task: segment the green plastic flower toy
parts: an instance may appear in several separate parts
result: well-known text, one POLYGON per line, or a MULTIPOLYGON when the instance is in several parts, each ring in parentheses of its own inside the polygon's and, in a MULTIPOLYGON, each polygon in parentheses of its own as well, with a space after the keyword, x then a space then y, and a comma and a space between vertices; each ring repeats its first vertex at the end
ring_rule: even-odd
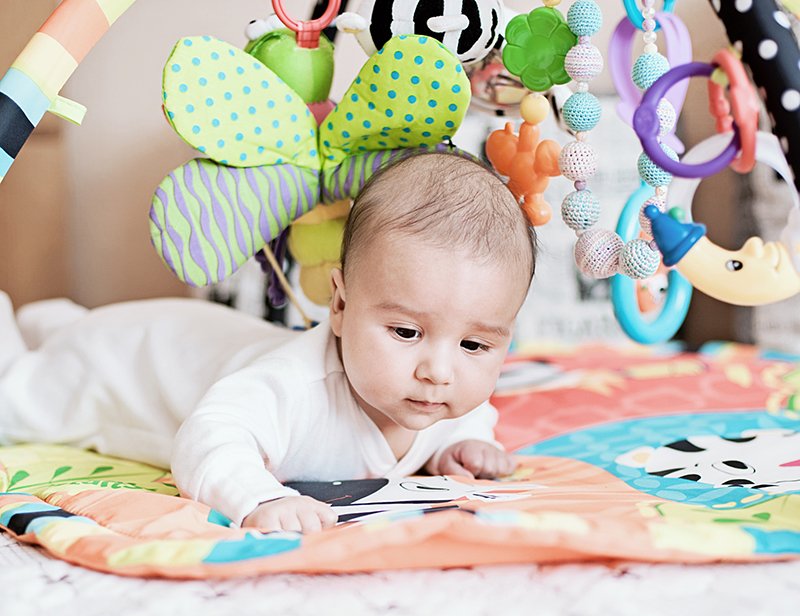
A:
POLYGON ((564 68, 566 54, 577 42, 577 37, 570 30, 561 12, 554 8, 540 7, 525 15, 518 15, 509 22, 506 31, 507 42, 502 55, 507 70, 520 78, 525 87, 535 92, 544 92, 556 84, 565 84, 571 80, 564 68))

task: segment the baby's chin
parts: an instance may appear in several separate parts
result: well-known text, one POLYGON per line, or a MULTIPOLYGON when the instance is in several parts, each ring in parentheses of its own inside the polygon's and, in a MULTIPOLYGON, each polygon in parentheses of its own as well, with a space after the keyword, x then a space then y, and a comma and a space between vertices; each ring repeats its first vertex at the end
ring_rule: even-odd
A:
POLYGON ((400 420, 395 420, 395 423, 404 429, 417 432, 428 428, 438 422, 441 418, 416 417, 411 418, 404 418, 400 420))

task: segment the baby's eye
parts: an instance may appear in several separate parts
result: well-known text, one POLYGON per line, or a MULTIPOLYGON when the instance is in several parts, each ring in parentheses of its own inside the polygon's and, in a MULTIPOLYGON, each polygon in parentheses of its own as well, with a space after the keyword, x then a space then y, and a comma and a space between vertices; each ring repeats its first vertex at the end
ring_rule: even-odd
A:
POLYGON ((461 347, 470 352, 484 351, 489 349, 487 346, 475 341, 469 340, 463 340, 461 343, 461 347))
POLYGON ((394 333, 400 338, 406 340, 412 340, 416 338, 419 334, 416 330, 408 328, 396 327, 392 328, 394 333))

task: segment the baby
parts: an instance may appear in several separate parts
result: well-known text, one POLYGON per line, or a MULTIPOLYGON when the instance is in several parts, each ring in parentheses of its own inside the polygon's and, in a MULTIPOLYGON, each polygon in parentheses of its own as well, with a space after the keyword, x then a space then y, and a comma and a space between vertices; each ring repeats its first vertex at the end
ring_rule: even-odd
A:
POLYGON ((330 320, 300 335, 225 308, 197 300, 153 300, 120 304, 89 311, 60 299, 22 307, 15 323, 6 298, 8 318, 0 321, 0 444, 59 441, 170 468, 182 495, 205 503, 240 525, 311 532, 337 522, 332 508, 284 486, 283 482, 406 476, 423 468, 431 473, 491 478, 512 473, 516 463, 492 437, 498 413, 488 404, 512 337, 515 320, 532 279, 535 255, 530 227, 512 195, 498 178, 478 163, 453 154, 433 153, 408 157, 376 173, 358 195, 344 233, 341 270, 333 270, 330 320))

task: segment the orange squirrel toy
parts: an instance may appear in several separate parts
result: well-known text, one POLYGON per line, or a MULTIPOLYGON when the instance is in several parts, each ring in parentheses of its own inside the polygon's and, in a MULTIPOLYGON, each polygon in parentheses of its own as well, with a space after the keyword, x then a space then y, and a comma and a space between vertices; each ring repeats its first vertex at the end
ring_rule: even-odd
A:
POLYGON ((546 224, 552 216, 551 206, 545 202, 543 194, 549 184, 549 178, 560 175, 558 160, 561 148, 554 140, 540 141, 540 129, 539 124, 546 116, 549 110, 549 104, 545 98, 537 94, 531 94, 524 99, 521 106, 521 112, 524 120, 517 137, 511 123, 507 123, 504 129, 493 131, 488 138, 486 145, 486 153, 497 172, 509 178, 508 187, 521 203, 520 205, 533 226, 540 226, 546 224))

